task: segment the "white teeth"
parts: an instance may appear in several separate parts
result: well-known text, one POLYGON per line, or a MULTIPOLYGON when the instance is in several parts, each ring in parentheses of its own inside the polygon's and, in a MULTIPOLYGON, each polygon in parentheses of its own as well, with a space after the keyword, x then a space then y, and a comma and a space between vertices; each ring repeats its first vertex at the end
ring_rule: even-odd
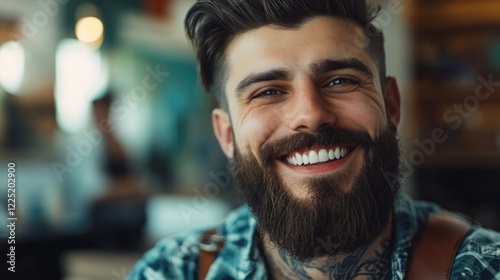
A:
POLYGON ((333 150, 329 150, 328 155, 329 160, 334 160, 335 158, 335 154, 333 150))
POLYGON ((318 155, 316 151, 310 151, 309 156, 309 163, 311 164, 315 164, 319 162, 318 155))
POLYGON ((297 164, 297 165, 301 165, 303 164, 303 160, 302 155, 301 155, 298 153, 296 153, 295 157, 297 164))
POLYGON ((319 160, 319 162, 324 162, 328 161, 328 154, 326 150, 327 149, 321 149, 318 154, 319 160))
POLYGON ((304 155, 302 156, 303 160, 303 164, 305 165, 309 164, 309 159, 307 155, 304 155))
POLYGON ((340 159, 346 156, 348 152, 348 148, 341 148, 337 147, 334 149, 329 149, 328 152, 325 148, 318 151, 312 150, 305 154, 295 153, 296 154, 287 158, 287 162, 292 165, 299 166, 304 165, 321 163, 329 161, 336 160, 340 159))

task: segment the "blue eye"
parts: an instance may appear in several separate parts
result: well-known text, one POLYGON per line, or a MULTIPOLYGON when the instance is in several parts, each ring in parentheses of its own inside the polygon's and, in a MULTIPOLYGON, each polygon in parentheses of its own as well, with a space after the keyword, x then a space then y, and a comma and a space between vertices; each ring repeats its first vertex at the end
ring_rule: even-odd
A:
POLYGON ((326 84, 325 89, 333 93, 347 93, 355 91, 359 86, 361 82, 358 80, 352 78, 338 77, 332 80, 326 84))
POLYGON ((357 81, 352 79, 346 78, 336 78, 329 82, 327 86, 348 86, 357 85, 360 83, 357 81))
POLYGON ((283 91, 272 89, 266 89, 255 95, 254 98, 262 97, 266 97, 281 94, 282 92, 283 91))

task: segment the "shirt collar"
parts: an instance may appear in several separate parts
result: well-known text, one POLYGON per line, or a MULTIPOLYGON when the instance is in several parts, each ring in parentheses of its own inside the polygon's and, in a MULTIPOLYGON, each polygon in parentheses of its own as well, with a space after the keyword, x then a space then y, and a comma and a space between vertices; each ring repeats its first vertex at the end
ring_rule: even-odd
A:
POLYGON ((255 219, 250 213, 248 206, 244 205, 229 217, 226 222, 223 229, 221 229, 221 233, 226 236, 225 244, 222 253, 232 254, 232 256, 226 259, 228 266, 230 266, 237 279, 251 279, 251 276, 258 270, 265 270, 264 258, 262 258, 259 244, 260 240, 259 234, 257 230, 257 224, 255 219))

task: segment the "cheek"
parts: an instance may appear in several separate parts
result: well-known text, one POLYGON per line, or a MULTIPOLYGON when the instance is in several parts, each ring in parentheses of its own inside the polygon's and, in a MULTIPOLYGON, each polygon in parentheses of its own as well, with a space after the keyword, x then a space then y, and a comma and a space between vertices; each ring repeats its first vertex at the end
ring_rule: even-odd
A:
POLYGON ((365 95, 359 95, 354 99, 350 100, 343 105, 338 107, 344 108, 342 116, 344 116, 344 120, 349 127, 353 126, 361 128, 366 129, 372 138, 375 139, 385 126, 387 122, 384 109, 379 103, 370 98, 365 95))
POLYGON ((261 148, 270 138, 276 130, 279 120, 274 114, 263 110, 253 110, 241 118, 240 122, 238 124, 237 138, 238 147, 239 147, 242 153, 251 153, 258 157, 261 148))

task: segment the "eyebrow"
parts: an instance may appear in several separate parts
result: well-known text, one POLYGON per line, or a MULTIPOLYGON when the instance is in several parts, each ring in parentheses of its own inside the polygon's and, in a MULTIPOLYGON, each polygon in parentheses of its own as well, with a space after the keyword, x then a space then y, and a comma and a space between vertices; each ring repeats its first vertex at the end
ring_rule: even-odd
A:
POLYGON ((312 64, 311 68, 314 75, 318 76, 331 71, 346 69, 352 69, 357 71, 365 75, 370 78, 373 78, 374 74, 366 64, 360 60, 356 58, 349 58, 351 59, 339 60, 333 60, 329 59, 321 61, 322 62, 312 64))
POLYGON ((243 92, 250 86, 255 83, 277 80, 291 80, 293 76, 289 71, 282 69, 274 69, 265 72, 253 74, 250 75, 238 83, 235 90, 237 97, 242 95, 243 92))

